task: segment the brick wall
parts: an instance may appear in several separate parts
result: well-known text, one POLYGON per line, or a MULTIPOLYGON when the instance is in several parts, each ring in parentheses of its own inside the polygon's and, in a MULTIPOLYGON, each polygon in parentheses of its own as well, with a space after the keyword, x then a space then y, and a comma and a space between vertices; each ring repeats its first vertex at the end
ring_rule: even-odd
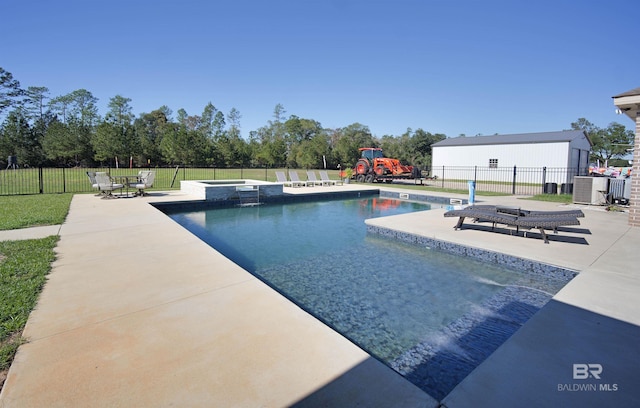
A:
POLYGON ((628 225, 640 227, 640 112, 636 115, 635 126, 635 132, 634 153, 632 169, 632 181, 630 199, 629 218, 628 225))

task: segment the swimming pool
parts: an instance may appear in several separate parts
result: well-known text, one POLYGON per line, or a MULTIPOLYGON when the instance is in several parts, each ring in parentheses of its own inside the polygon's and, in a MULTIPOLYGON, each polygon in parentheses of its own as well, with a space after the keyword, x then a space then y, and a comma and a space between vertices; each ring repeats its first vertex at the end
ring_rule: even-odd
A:
POLYGON ((395 241, 366 232, 365 219, 431 209, 428 204, 377 197, 325 200, 194 211, 167 212, 171 217, 210 245, 423 389, 437 399, 441 399, 460 381, 522 325, 567 282, 562 279, 544 279, 472 259, 395 241))

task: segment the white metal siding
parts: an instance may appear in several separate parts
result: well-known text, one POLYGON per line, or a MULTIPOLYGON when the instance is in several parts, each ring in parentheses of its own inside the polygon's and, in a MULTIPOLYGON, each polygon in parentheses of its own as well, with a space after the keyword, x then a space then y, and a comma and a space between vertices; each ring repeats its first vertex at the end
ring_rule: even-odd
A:
POLYGON ((523 167, 568 167, 569 154, 569 143, 549 143, 494 145, 456 146, 433 147, 433 166, 476 166, 489 167, 489 159, 498 159, 498 167, 510 167, 514 166, 523 167))
MULTIPOLYGON (((433 147, 432 168, 432 174, 442 177, 442 167, 455 166, 453 167, 468 166, 489 167, 489 159, 498 159, 498 167, 511 167, 515 166, 525 168, 566 168, 570 166, 571 151, 569 142, 552 143, 511 144, 497 145, 449 146, 437 146, 433 147)), ((546 180, 549 182, 566 183, 566 178, 559 174, 558 180, 546 180)), ((488 177, 492 173, 486 173, 488 177)))

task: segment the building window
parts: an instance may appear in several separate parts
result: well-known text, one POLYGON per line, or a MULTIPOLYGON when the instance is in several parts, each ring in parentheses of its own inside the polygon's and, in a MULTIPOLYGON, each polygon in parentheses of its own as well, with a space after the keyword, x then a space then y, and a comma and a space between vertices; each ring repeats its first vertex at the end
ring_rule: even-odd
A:
POLYGON ((497 168, 498 166, 498 159, 489 159, 489 167, 492 168, 497 168))

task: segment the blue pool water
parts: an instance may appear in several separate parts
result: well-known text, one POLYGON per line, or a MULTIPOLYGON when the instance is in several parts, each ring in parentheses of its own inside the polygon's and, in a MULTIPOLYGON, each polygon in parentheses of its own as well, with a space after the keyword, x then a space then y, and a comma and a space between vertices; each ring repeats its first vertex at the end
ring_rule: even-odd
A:
POLYGON ((430 209, 430 205, 377 197, 355 199, 293 203, 169 213, 172 218, 242 267, 255 275, 438 399, 443 397, 556 293, 566 282, 559 279, 544 280, 494 265, 380 237, 366 232, 365 219, 430 209))

